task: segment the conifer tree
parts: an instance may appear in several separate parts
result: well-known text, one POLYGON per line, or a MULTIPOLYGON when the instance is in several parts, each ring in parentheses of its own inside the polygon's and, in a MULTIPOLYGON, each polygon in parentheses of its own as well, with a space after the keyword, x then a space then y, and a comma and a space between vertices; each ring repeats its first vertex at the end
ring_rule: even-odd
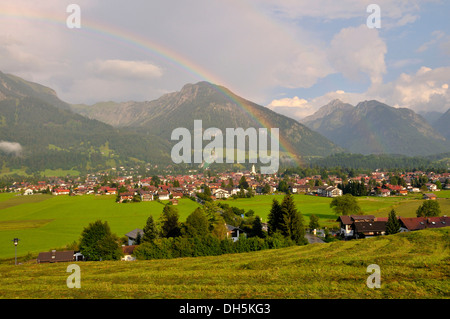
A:
POLYGON ((282 230, 284 226, 283 222, 283 218, 281 209, 281 205, 279 203, 276 199, 273 199, 272 206, 268 216, 268 232, 269 236, 271 236, 277 232, 282 232, 282 230))
POLYGON ((144 242, 152 241, 158 237, 158 232, 156 226, 156 224, 153 218, 154 217, 150 215, 147 220, 146 224, 143 230, 144 234, 142 240, 144 242))
POLYGON ((170 205, 166 205, 164 208, 160 218, 161 228, 161 237, 169 238, 170 237, 177 237, 181 235, 181 229, 179 219, 179 215, 178 210, 174 207, 170 205))
POLYGON ((395 234, 399 232, 400 230, 400 223, 396 215, 396 213, 394 209, 393 208, 389 214, 388 220, 386 224, 386 235, 395 234))
POLYGON ((291 194, 287 194, 284 198, 281 204, 281 210, 283 217, 284 226, 282 232, 283 235, 291 239, 298 244, 305 244, 305 230, 303 224, 303 217, 297 210, 291 194))

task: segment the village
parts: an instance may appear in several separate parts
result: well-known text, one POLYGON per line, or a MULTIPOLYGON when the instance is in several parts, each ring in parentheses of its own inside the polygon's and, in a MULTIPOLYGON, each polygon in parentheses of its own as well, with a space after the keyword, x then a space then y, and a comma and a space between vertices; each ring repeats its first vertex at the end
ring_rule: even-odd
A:
POLYGON ((364 186, 364 195, 385 197, 394 196, 403 196, 416 193, 424 193, 425 199, 436 199, 434 192, 442 190, 450 190, 450 173, 439 173, 416 171, 395 175, 395 173, 375 171, 370 174, 362 174, 344 179, 330 174, 324 179, 320 174, 301 178, 296 174, 289 176, 258 174, 253 166, 250 171, 219 173, 213 176, 206 173, 197 173, 186 175, 155 175, 151 177, 146 176, 126 174, 131 172, 122 168, 124 174, 110 178, 106 173, 88 174, 85 179, 79 177, 73 178, 49 178, 45 181, 39 181, 35 184, 27 182, 14 182, 10 185, 3 188, 1 192, 14 192, 26 195, 32 195, 38 193, 50 193, 56 196, 66 195, 77 196, 83 195, 112 196, 117 196, 120 203, 138 199, 138 201, 171 200, 176 204, 176 200, 182 197, 195 197, 209 189, 208 195, 213 200, 226 199, 230 197, 239 197, 288 192, 295 194, 304 194, 328 197, 338 197, 344 194, 344 185, 351 183, 358 183, 364 186), (421 184, 419 188, 417 182, 421 184))

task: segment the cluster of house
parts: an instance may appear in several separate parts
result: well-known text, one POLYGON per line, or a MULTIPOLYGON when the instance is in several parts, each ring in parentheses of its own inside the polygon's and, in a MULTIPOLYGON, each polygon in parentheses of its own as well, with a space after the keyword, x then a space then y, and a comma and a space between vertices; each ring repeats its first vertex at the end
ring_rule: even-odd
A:
MULTIPOLYGON (((149 201, 158 198, 162 200, 175 199, 180 196, 194 196, 199 192, 203 192, 203 186, 207 185, 211 191, 212 199, 221 199, 240 194, 239 182, 243 176, 248 185, 256 195, 264 193, 272 193, 276 192, 280 182, 284 178, 277 175, 262 175, 253 171, 221 173, 211 177, 207 174, 198 173, 189 175, 166 176, 158 175, 159 184, 155 187, 155 183, 151 178, 127 176, 112 178, 105 183, 104 174, 90 175, 84 180, 77 178, 69 181, 55 178, 50 181, 40 181, 35 185, 24 182, 17 182, 8 187, 5 187, 4 191, 21 192, 25 195, 30 195, 45 190, 50 191, 54 195, 83 195, 87 194, 104 195, 116 195, 119 188, 126 187, 127 191, 122 194, 121 201, 130 200, 136 196, 140 196, 141 201, 149 201)), ((346 179, 351 181, 363 182, 371 195, 382 196, 390 196, 391 194, 406 195, 411 193, 424 191, 414 186, 414 179, 426 176, 428 183, 426 183, 427 190, 431 193, 439 191, 437 184, 438 180, 443 189, 450 189, 450 173, 437 174, 418 171, 405 173, 398 176, 405 181, 406 186, 392 185, 389 172, 380 172, 376 171, 369 174, 362 174, 346 179)), ((289 179, 287 186, 291 193, 301 193, 329 197, 342 196, 342 191, 338 186, 343 183, 342 178, 330 174, 325 181, 318 175, 303 177, 293 174, 289 179)))
MULTIPOLYGON (((380 217, 376 217, 372 215, 341 215, 336 221, 340 223, 340 234, 343 239, 352 239, 365 238, 383 235, 385 235, 388 218, 380 217)), ((444 216, 432 217, 415 217, 413 218, 397 217, 400 224, 400 228, 399 232, 406 232, 420 230, 428 228, 438 228, 450 226, 450 217, 445 215, 444 216)))

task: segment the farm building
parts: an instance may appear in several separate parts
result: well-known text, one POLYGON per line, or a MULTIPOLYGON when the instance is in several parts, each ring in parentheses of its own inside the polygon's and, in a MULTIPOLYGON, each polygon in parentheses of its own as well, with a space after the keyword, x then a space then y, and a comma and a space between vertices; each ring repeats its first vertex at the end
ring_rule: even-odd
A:
POLYGON ((73 250, 67 251, 59 251, 53 250, 50 252, 40 252, 37 258, 37 263, 47 263, 66 262, 71 262, 75 260, 75 255, 73 250))

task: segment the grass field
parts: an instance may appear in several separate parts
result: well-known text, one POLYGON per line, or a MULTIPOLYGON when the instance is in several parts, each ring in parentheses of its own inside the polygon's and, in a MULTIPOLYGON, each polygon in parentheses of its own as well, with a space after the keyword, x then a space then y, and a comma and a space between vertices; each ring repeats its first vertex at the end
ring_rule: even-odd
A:
MULTIPOLYGON (((0 258, 14 257, 14 247, 12 243, 13 238, 19 238, 18 255, 24 255, 28 253, 36 253, 54 248, 59 248, 78 240, 84 227, 96 220, 108 221, 112 231, 121 237, 135 228, 144 228, 147 218, 151 215, 158 218, 163 209, 163 204, 156 202, 148 202, 124 204, 115 203, 115 197, 105 196, 61 196, 57 197, 49 195, 17 196, 10 197, 9 194, 0 194, 0 258)), ((181 199, 177 207, 180 213, 180 220, 184 221, 189 214, 199 205, 189 199, 181 199)))
MULTIPOLYGON (((105 196, 57 196, 45 195, 19 196, 9 193, 2 193, 0 197, 0 259, 14 257, 13 238, 19 238, 18 255, 23 256, 29 253, 35 254, 39 252, 62 247, 78 240, 83 228, 97 219, 108 222, 112 231, 121 237, 135 228, 143 228, 147 219, 151 215, 158 218, 164 206, 157 202, 148 202, 124 204, 115 204, 115 197, 105 196)), ((414 217, 417 208, 422 202, 419 195, 405 198, 401 197, 382 198, 374 197, 363 197, 358 199, 364 214, 371 214, 381 217, 386 217, 391 209, 395 208, 399 216, 406 217, 414 217)), ((332 199, 301 194, 293 196, 298 210, 305 216, 305 224, 309 224, 309 216, 314 213, 319 217, 321 226, 333 227, 337 226, 335 214, 329 206, 332 199)), ((223 202, 247 211, 251 209, 266 222, 274 197, 281 202, 285 195, 262 195, 247 199, 229 199, 223 202)), ((181 199, 177 208, 180 213, 180 220, 184 221, 188 215, 194 211, 198 204, 188 199, 181 199)), ((450 214, 450 199, 445 199, 446 194, 442 192, 443 198, 439 198, 442 214, 450 214)))
MULTIPOLYGON (((423 202, 421 194, 404 197, 358 197, 357 199, 359 204, 362 209, 363 214, 371 214, 377 217, 386 217, 393 207, 396 211, 398 216, 407 217, 416 217, 415 213, 417 209, 423 202)), ((297 208, 305 218, 305 224, 309 223, 309 217, 313 214, 317 215, 320 219, 320 226, 332 227, 337 225, 336 220, 337 217, 329 206, 332 200, 331 198, 321 197, 301 194, 293 195, 293 197, 297 208)), ((247 211, 251 209, 265 221, 267 220, 271 205, 274 198, 281 202, 285 195, 262 195, 251 198, 241 199, 227 199, 225 203, 247 211)), ((440 204, 442 214, 450 214, 450 191, 435 192, 437 194, 441 193, 438 200, 440 204)))
POLYGON ((220 256, 126 262, 122 261, 88 262, 79 262, 81 273, 81 289, 69 289, 66 285, 68 263, 36 265, 35 261, 16 266, 12 262, 0 264, 0 298, 84 298, 88 299, 135 298, 233 299, 240 298, 318 299, 327 298, 377 299, 450 298, 450 227, 427 230, 366 239, 300 246, 248 253, 224 255, 220 256), (366 284, 368 276, 367 267, 376 263, 381 269, 381 288, 369 289, 366 284))

